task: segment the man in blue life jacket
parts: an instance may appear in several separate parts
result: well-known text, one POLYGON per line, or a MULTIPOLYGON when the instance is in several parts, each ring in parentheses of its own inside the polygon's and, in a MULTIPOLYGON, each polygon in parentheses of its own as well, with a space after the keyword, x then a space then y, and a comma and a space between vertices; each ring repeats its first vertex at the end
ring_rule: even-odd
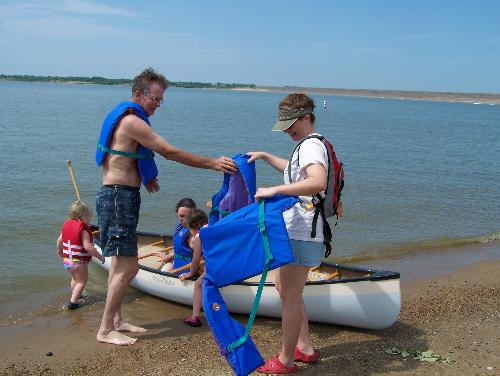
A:
POLYGON ((156 177, 157 171, 153 158, 152 150, 165 158, 193 167, 222 171, 230 173, 236 171, 236 166, 232 159, 223 156, 216 159, 196 155, 171 145, 149 126, 149 119, 164 100, 164 93, 167 87, 167 78, 148 67, 133 80, 131 101, 121 103, 110 112, 103 123, 96 154, 97 165, 102 166, 103 176, 103 186, 99 189, 96 199, 96 208, 100 233, 100 244, 104 256, 113 258, 108 278, 108 290, 102 322, 96 337, 97 341, 119 345, 130 345, 135 343, 136 339, 120 333, 125 332, 139 333, 147 330, 126 322, 122 318, 121 307, 126 288, 139 270, 138 265, 136 230, 141 199, 139 190, 142 182, 149 193, 158 192, 160 188, 156 177))

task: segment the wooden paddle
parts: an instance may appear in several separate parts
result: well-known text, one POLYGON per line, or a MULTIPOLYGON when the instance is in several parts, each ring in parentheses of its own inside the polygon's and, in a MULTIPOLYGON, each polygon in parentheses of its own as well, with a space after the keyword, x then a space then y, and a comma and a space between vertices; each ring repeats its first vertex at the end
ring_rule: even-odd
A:
MULTIPOLYGON (((170 271, 167 272, 169 273, 177 273, 181 271, 183 271, 191 268, 191 263, 189 263, 181 267, 174 269, 170 271)), ((201 260, 199 266, 200 264, 200 267, 205 264, 204 260, 201 260)))
POLYGON ((147 245, 145 246, 154 246, 159 245, 165 242, 163 241, 165 240, 161 240, 147 245))
POLYGON ((138 260, 153 256, 158 253, 160 252, 167 253, 173 249, 173 246, 170 246, 158 251, 152 252, 138 257, 138 260))
POLYGON ((77 186, 75 177, 73 169, 70 160, 67 160, 66 162, 69 169, 69 170, 74 187, 78 201, 81 201, 79 191, 77 186))

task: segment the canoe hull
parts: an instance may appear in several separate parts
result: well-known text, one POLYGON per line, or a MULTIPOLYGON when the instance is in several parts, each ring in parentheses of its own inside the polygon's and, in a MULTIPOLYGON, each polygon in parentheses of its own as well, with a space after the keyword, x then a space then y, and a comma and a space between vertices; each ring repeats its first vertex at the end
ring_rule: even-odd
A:
MULTIPOLYGON (((328 264, 340 269, 364 271, 371 273, 369 277, 344 279, 326 282, 308 282, 305 287, 303 295, 310 321, 370 329, 380 329, 388 327, 394 323, 399 315, 401 303, 399 274, 390 272, 377 272, 367 269, 354 268, 335 264, 328 264)), ((140 265, 139 272, 131 282, 131 286, 139 290, 163 299, 191 306, 195 281, 191 280, 181 281, 177 276, 154 269, 140 265)), ((243 282, 224 287, 221 291, 230 313, 249 314, 258 288, 257 283, 243 282)), ((265 283, 257 315, 262 316, 281 318, 281 306, 278 292, 273 283, 265 283)), ((111 264, 111 258, 106 258, 105 264, 97 263, 108 271, 111 264)), ((101 252, 100 247, 96 245, 97 250, 101 252)))

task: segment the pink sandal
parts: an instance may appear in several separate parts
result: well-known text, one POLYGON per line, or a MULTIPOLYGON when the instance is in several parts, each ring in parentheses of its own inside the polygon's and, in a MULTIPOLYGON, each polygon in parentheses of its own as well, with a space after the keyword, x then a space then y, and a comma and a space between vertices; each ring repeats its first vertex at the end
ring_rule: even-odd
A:
POLYGON ((294 364, 293 366, 286 366, 279 361, 278 356, 276 356, 270 360, 266 361, 266 363, 262 366, 257 369, 257 372, 268 374, 292 374, 298 372, 298 366, 294 364))
POLYGON ((193 318, 195 317, 189 316, 184 319, 184 323, 190 326, 195 327, 199 327, 203 324, 202 323, 199 317, 193 318))
POLYGON ((319 358, 319 352, 316 350, 314 350, 314 353, 310 355, 303 353, 297 346, 294 351, 294 360, 298 362, 309 363, 314 363, 318 362, 319 358))

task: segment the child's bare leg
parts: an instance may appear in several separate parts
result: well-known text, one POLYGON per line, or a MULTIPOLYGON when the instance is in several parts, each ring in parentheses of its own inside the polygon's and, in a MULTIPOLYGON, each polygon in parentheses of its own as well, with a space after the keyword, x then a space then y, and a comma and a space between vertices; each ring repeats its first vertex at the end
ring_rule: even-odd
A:
POLYGON ((82 293, 85 288, 88 278, 88 264, 86 263, 81 264, 71 272, 72 276, 72 280, 71 284, 72 286, 72 290, 71 303, 77 304, 82 293))
POLYGON ((195 318, 200 316, 201 309, 202 305, 202 289, 203 279, 205 275, 205 273, 204 273, 196 280, 193 295, 193 304, 192 317, 195 318))
MULTIPOLYGON (((76 281, 73 276, 73 273, 71 273, 71 278, 72 276, 71 283, 71 295, 72 297, 73 293, 76 283, 76 281)), ((69 300, 72 301, 72 298, 69 300)))

